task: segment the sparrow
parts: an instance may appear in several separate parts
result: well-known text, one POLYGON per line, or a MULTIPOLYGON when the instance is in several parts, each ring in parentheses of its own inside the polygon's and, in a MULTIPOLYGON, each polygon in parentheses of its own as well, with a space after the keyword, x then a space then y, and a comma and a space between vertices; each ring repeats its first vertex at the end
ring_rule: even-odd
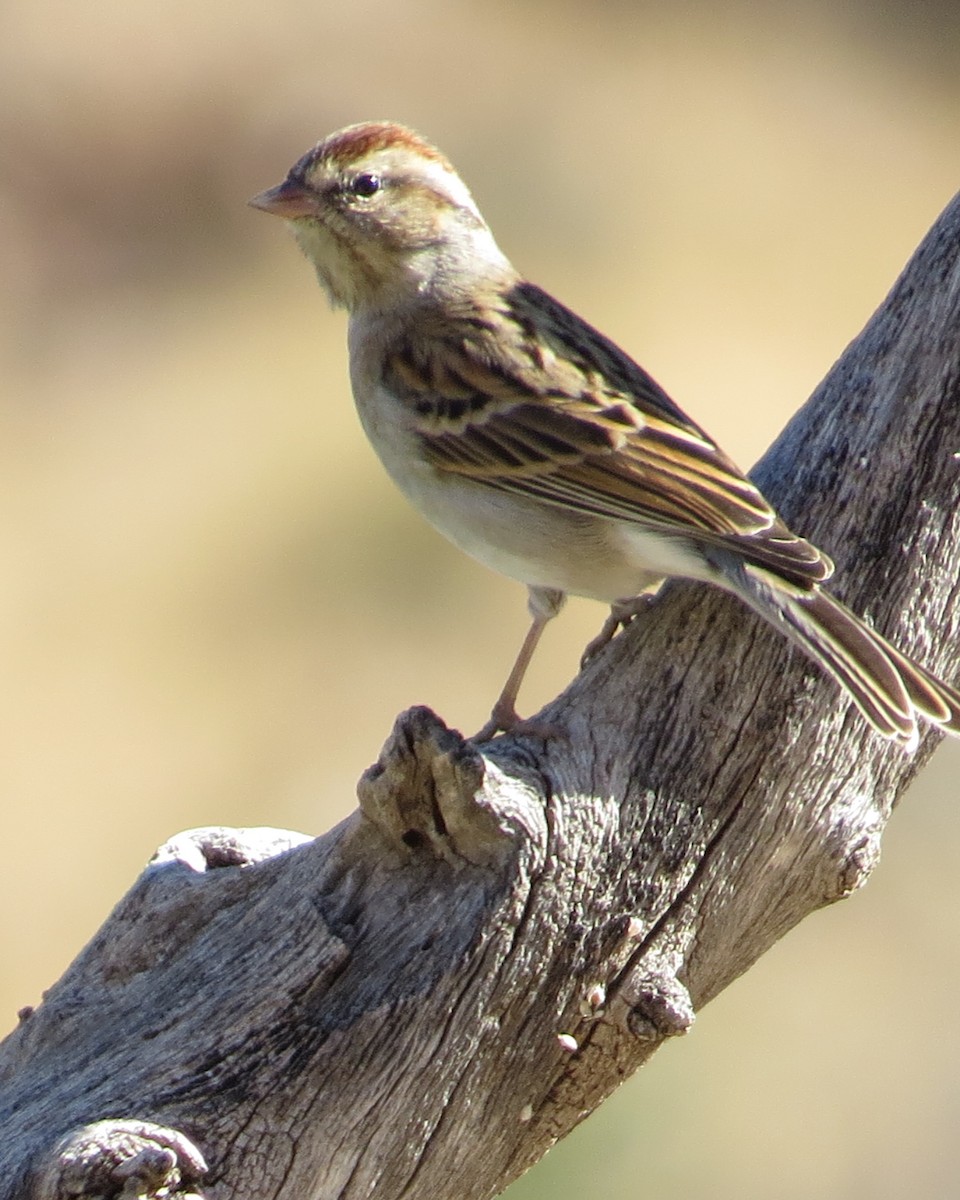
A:
POLYGON ((532 624, 480 740, 517 727, 516 696, 543 629, 571 593, 611 604, 611 617, 590 649, 595 652, 639 607, 641 597, 669 576, 702 581, 730 592, 800 647, 839 683, 876 731, 910 749, 918 742, 918 717, 960 735, 960 694, 900 652, 822 588, 834 570, 828 556, 789 529, 754 484, 629 355, 542 289, 522 277, 502 253, 469 191, 445 156, 416 133, 395 123, 377 122, 352 125, 323 139, 296 162, 282 182, 254 197, 249 204, 286 219, 333 305, 347 309, 351 384, 362 426, 392 480, 429 522, 475 560, 527 585, 532 624))

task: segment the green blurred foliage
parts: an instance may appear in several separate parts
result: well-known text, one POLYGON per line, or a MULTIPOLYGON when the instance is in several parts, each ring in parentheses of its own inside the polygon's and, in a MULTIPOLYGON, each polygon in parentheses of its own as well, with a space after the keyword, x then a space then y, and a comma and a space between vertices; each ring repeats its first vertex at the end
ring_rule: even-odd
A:
MULTIPOLYGON (((755 459, 868 316, 957 184, 960 12, 952 3, 523 3, 369 0, 352 4, 8 0, 0 11, 0 608, 0 769, 7 853, 0 884, 0 1000, 6 1023, 58 976, 160 842, 186 826, 268 824, 320 831, 353 807, 353 785, 403 707, 425 701, 463 729, 481 724, 525 625, 522 589, 462 559, 402 505, 362 441, 347 390, 343 315, 331 313, 282 227, 243 205, 319 137, 345 122, 387 116, 416 126, 452 156, 517 265, 624 344, 745 464, 755 459)), ((960 1056, 952 1006, 958 978, 956 748, 945 748, 888 830, 885 864, 864 895, 810 920, 700 1016, 694 1034, 671 1047, 511 1192, 514 1200, 570 1196, 877 1200, 951 1195, 960 1056)), ((564 685, 603 613, 576 603, 549 632, 522 698, 530 711, 564 685)))

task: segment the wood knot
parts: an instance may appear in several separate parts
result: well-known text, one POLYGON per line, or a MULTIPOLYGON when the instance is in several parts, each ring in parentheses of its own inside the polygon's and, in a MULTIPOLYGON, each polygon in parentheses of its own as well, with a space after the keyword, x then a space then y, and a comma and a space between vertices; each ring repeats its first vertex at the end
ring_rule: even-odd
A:
POLYGON ((512 766, 509 775, 426 707, 415 707, 400 715, 375 764, 365 771, 356 789, 362 813, 389 839, 408 854, 427 854, 455 864, 494 867, 502 865, 515 851, 520 833, 545 835, 542 790, 537 779, 512 766))
POLYGON ((116 1198, 135 1196, 144 1200, 202 1200, 203 1194, 194 1187, 207 1172, 207 1165, 199 1149, 180 1131, 141 1120, 110 1119, 100 1121, 72 1131, 60 1139, 34 1173, 29 1200, 78 1200, 83 1197, 116 1198))
POLYGON ((628 1004, 625 1016, 626 1028, 640 1041, 659 1041, 665 1038, 685 1034, 694 1023, 695 1015, 691 998, 686 987, 675 975, 642 975, 629 980, 620 992, 620 1000, 628 1004))
POLYGON ((192 829, 177 834, 158 848, 150 862, 149 867, 162 867, 172 863, 180 864, 199 874, 229 867, 249 867, 278 856, 297 846, 312 840, 308 835, 292 831, 266 827, 246 829, 213 826, 192 829))

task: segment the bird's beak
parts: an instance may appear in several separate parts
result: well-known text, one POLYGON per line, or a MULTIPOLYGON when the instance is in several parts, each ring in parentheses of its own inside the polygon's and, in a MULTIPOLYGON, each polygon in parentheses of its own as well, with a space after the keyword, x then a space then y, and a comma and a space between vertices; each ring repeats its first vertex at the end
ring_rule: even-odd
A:
POLYGON ((274 215, 287 219, 317 215, 319 208, 317 196, 303 185, 288 178, 274 187, 266 190, 249 200, 249 205, 274 215))

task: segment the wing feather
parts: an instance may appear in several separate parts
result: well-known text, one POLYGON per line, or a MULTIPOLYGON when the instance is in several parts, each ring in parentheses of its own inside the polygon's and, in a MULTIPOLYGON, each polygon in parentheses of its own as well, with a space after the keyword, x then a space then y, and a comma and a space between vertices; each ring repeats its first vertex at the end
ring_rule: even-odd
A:
POLYGON ((602 517, 639 523, 663 532, 737 553, 804 590, 828 577, 833 568, 828 558, 787 528, 757 489, 700 427, 691 422, 647 373, 604 337, 535 286, 519 282, 492 319, 422 323, 416 335, 396 339, 385 360, 384 383, 408 405, 425 457, 435 468, 468 477, 481 484, 602 517))

